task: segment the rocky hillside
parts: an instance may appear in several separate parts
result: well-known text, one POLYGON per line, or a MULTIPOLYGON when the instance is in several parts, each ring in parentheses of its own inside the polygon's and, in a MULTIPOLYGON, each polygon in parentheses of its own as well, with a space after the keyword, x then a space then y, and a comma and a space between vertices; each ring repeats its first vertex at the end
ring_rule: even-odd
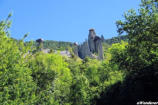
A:
POLYGON ((127 41, 127 36, 123 36, 113 37, 110 39, 104 39, 103 34, 101 37, 97 36, 94 29, 90 29, 89 32, 88 36, 88 40, 87 40, 82 43, 78 45, 77 43, 69 42, 58 41, 48 40, 39 39, 34 42, 34 46, 38 46, 37 47, 41 44, 39 44, 39 40, 42 40, 42 51, 46 53, 49 53, 51 51, 64 51, 69 52, 69 58, 70 56, 70 52, 75 54, 77 56, 81 58, 81 59, 85 59, 83 58, 87 57, 99 59, 103 59, 104 57, 104 52, 114 43, 120 43, 121 41, 122 40, 127 41))

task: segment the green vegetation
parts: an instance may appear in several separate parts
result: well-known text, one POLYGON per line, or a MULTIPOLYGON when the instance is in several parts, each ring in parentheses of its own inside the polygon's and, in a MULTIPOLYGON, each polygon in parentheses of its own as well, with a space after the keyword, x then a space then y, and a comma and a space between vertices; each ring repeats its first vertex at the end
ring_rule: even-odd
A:
POLYGON ((135 70, 143 68, 152 64, 157 61, 157 49, 158 43, 157 45, 158 33, 157 27, 158 25, 158 8, 157 6, 158 2, 153 0, 142 0, 141 8, 137 11, 139 12, 137 14, 134 10, 130 10, 124 15, 125 21, 117 21, 118 31, 121 34, 125 32, 128 34, 128 40, 127 53, 128 59, 124 60, 129 64, 126 65, 128 69, 135 70))
POLYGON ((51 41, 47 40, 45 42, 44 40, 43 47, 46 48, 47 48, 55 50, 65 50, 69 48, 69 47, 73 47, 74 45, 74 44, 70 42, 57 41, 53 41, 49 40, 51 41))
MULTIPOLYGON (((57 41, 49 40, 44 40, 43 45, 44 50, 45 49, 58 50, 62 51, 63 50, 68 50, 70 48, 74 47, 74 44, 70 42, 57 41)), ((37 45, 37 44, 34 40, 33 44, 35 48, 37 45)), ((28 43, 30 42, 26 42, 24 43, 28 43)))
MULTIPOLYGON (((127 36, 123 36, 107 41, 103 44, 104 54, 105 58, 101 61, 94 59, 86 58, 82 60, 74 55, 70 58, 62 57, 60 54, 52 52, 48 53, 44 53, 36 49, 34 42, 30 42, 24 43, 23 39, 27 36, 26 34, 22 40, 16 40, 10 37, 8 30, 11 24, 9 20, 10 16, 5 20, 0 22, 0 92, 0 104, 5 105, 135 105, 139 101, 156 101, 158 95, 157 91, 158 85, 157 86, 158 77, 157 79, 158 74, 157 70, 158 64, 158 48, 157 50, 158 42, 158 32, 158 1, 142 0, 142 4, 138 12, 131 10, 125 14, 125 21, 117 21, 118 31, 121 34, 126 32, 127 36)), ((63 50, 68 49, 72 50, 73 44, 68 42, 64 42, 44 41, 44 48, 48 48, 56 50, 63 50)))
POLYGON ((108 44, 111 45, 115 43, 120 43, 122 40, 127 42, 128 40, 128 36, 126 35, 122 35, 108 39, 104 39, 104 41, 103 42, 108 44))
POLYGON ((100 95, 102 96, 97 100, 97 105, 134 105, 138 102, 140 101, 151 102, 157 101, 158 94, 157 91, 158 86, 157 81, 158 81, 157 77, 158 57, 158 49, 157 47, 158 43, 157 39, 158 33, 158 1, 156 0, 142 0, 142 2, 140 6, 140 8, 137 12, 133 10, 129 10, 124 16, 125 17, 124 21, 117 21, 118 32, 121 34, 125 32, 126 33, 127 33, 128 40, 128 44, 127 45, 124 41, 120 44, 113 44, 111 48, 110 47, 111 57, 111 61, 112 65, 116 65, 120 68, 126 70, 127 72, 126 76, 123 82, 119 82, 109 87, 108 90, 104 90, 100 95))
POLYGON ((33 42, 23 43, 23 39, 18 41, 11 38, 7 30, 10 27, 8 18, 7 20, 1 22, 0 27, 0 42, 1 40, 0 49, 0 54, 1 58, 0 63, 0 93, 0 103, 4 105, 7 104, 17 105, 18 104, 32 104, 39 105, 37 104, 46 105, 88 105, 95 103, 95 99, 97 99, 102 91, 109 86, 119 81, 122 81, 124 77, 124 72, 115 67, 110 66, 109 60, 103 61, 99 61, 95 59, 86 58, 82 60, 74 56, 73 58, 67 58, 63 57, 59 54, 53 52, 46 54, 36 50, 37 48, 33 46, 33 42))

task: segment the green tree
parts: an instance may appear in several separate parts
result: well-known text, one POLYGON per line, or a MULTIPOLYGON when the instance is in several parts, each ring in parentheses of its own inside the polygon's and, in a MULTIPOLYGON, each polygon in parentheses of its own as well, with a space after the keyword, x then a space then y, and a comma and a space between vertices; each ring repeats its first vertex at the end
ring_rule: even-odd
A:
POLYGON ((95 59, 85 58, 84 60, 80 61, 75 61, 71 59, 69 62, 69 67, 73 75, 72 76, 73 79, 71 87, 71 94, 70 99, 73 105, 85 105, 95 104, 95 100, 99 97, 100 97, 101 92, 113 84, 119 81, 122 81, 124 76, 124 72, 118 70, 118 68, 114 70, 110 65, 103 61, 99 61, 95 59))
POLYGON ((109 57, 110 55, 109 61, 112 66, 117 66, 118 65, 120 69, 126 68, 124 66, 126 65, 127 68, 127 66, 126 61, 128 57, 127 52, 127 48, 126 48, 128 45, 128 43, 123 41, 120 42, 122 43, 118 43, 112 44, 112 46, 108 49, 109 57))
POLYGON ((32 76, 38 87, 37 86, 36 95, 38 96, 38 100, 39 99, 37 104, 54 104, 56 105, 57 103, 60 104, 65 104, 69 102, 68 98, 69 98, 70 91, 70 87, 72 80, 71 73, 67 66, 68 66, 66 62, 63 59, 61 55, 57 54, 45 54, 41 52, 37 52, 30 60, 29 66, 32 71, 32 76))
POLYGON ((10 104, 14 105, 33 104, 36 102, 35 89, 36 91, 36 85, 33 81, 32 77, 31 76, 32 71, 28 67, 28 62, 27 64, 28 57, 26 54, 26 52, 30 51, 27 49, 29 48, 23 45, 25 44, 21 41, 18 42, 9 37, 10 36, 8 30, 8 29, 10 26, 9 17, 12 15, 9 15, 7 19, 5 21, 1 21, 0 24, 0 66, 0 104, 4 105, 8 105, 10 104))
POLYGON ((129 10, 124 16, 125 20, 123 21, 117 21, 118 32, 121 34, 123 33, 127 33, 128 35, 128 44, 129 42, 127 49, 128 57, 128 61, 125 61, 129 64, 126 66, 131 67, 127 69, 133 70, 137 70, 145 67, 150 65, 154 62, 157 62, 158 55, 157 50, 158 52, 157 46, 158 48, 158 1, 156 0, 142 0, 142 2, 140 6, 140 8, 137 12, 133 10, 129 10))

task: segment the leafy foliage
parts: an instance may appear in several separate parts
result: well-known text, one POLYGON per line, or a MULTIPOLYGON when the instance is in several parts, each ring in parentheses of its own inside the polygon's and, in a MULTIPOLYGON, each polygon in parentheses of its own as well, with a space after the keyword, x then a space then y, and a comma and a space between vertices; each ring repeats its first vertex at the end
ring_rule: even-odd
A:
POLYGON ((109 87, 108 89, 101 93, 101 99, 100 97, 97 101, 97 105, 134 105, 138 102, 143 101, 141 100, 148 102, 156 102, 157 100, 158 93, 157 92, 158 85, 157 82, 158 81, 157 74, 157 66, 155 65, 151 65, 151 66, 143 68, 143 69, 137 71, 131 72, 127 75, 125 79, 122 83, 120 82, 114 84, 109 87))
POLYGON ((104 61, 100 61, 93 59, 87 58, 83 60, 75 57, 69 59, 62 56, 56 53, 50 53, 46 54, 35 48, 32 43, 23 43, 24 38, 21 40, 17 40, 10 38, 9 33, 7 33, 8 24, 6 20, 6 23, 1 25, 1 31, 0 38, 1 43, 0 45, 1 49, 0 50, 0 84, 0 103, 5 104, 11 104, 15 105, 20 104, 27 104, 58 105, 89 105, 95 103, 95 98, 99 97, 99 93, 104 89, 118 81, 122 81, 123 77, 123 72, 114 70, 103 62, 104 61), (33 51, 36 50, 36 52, 33 51))
POLYGON ((7 20, 0 22, 0 43, 1 41, 0 48, 0 103, 4 105, 9 104, 15 105, 20 104, 34 104, 34 103, 36 100, 35 93, 36 85, 33 81, 31 75, 32 71, 26 66, 28 65, 27 61, 28 57, 25 56, 26 52, 27 49, 28 51, 28 48, 23 45, 25 44, 21 41, 18 42, 18 43, 10 38, 9 39, 9 34, 7 30, 9 28, 10 24, 10 23, 7 18, 7 20))
MULTIPOLYGON (((67 50, 72 47, 74 47, 74 44, 70 42, 58 41, 49 40, 45 40, 43 43, 43 48, 45 48, 46 50, 46 48, 54 50, 62 50, 60 51, 64 50, 67 50)), ((38 43, 34 42, 34 46, 37 46, 37 44, 38 43)), ((26 41, 26 43, 27 43, 27 42, 26 41)))
POLYGON ((113 37, 109 39, 104 39, 104 41, 103 42, 108 44, 111 45, 115 43, 120 43, 122 41, 126 41, 127 43, 128 39, 128 36, 126 35, 120 35, 122 36, 113 37))
POLYGON ((118 32, 121 34, 125 32, 128 34, 128 46, 127 50, 128 56, 128 68, 135 70, 151 65, 153 62, 157 61, 157 54, 158 32, 158 9, 158 2, 155 0, 142 0, 141 8, 137 12, 133 10, 130 10, 124 15, 125 21, 117 21, 118 32))
POLYGON ((120 82, 116 83, 112 85, 106 90, 101 93, 101 97, 96 101, 98 105, 102 104, 113 105, 134 105, 138 102, 143 100, 148 102, 149 101, 153 102, 157 100, 157 95, 158 97, 157 90, 158 87, 157 82, 157 70, 158 64, 157 66, 158 58, 157 60, 158 55, 157 42, 157 31, 158 33, 157 24, 158 26, 157 22, 158 16, 157 18, 158 8, 158 1, 156 0, 142 0, 142 2, 140 6, 140 8, 137 13, 133 10, 129 10, 125 15, 125 20, 123 21, 117 21, 118 31, 120 34, 127 33, 128 37, 128 43, 127 45, 123 44, 115 44, 110 48, 110 52, 112 53, 110 61, 114 64, 119 64, 119 66, 125 68, 123 69, 129 70, 128 74, 122 83, 120 82), (134 71, 129 71, 132 70, 134 71))
POLYGON ((41 52, 39 52, 34 55, 32 59, 30 59, 29 67, 32 71, 32 75, 33 79, 37 85, 37 89, 36 93, 39 94, 40 98, 40 103, 37 104, 42 104, 51 103, 53 97, 56 101, 57 99, 59 103, 62 103, 67 101, 67 97, 70 93, 70 89, 69 88, 72 80, 71 76, 71 72, 70 71, 67 67, 67 63, 63 61, 62 57, 58 54, 45 54, 41 52), (43 96, 44 100, 41 100, 43 96))
POLYGON ((115 70, 107 64, 105 62, 99 61, 95 59, 86 58, 82 61, 76 61, 72 60, 68 61, 70 65, 70 67, 69 67, 73 74, 73 80, 71 88, 71 100, 73 105, 80 105, 87 104, 85 105, 95 104, 96 101, 95 101, 100 95, 100 94, 102 91, 118 81, 122 81, 124 77, 124 72, 119 70, 117 69, 119 68, 115 68, 115 70))
MULTIPOLYGON (((37 49, 34 42, 30 42, 24 43, 23 41, 27 34, 20 40, 16 40, 10 37, 8 29, 11 23, 9 20, 10 14, 6 20, 0 22, 0 92, 0 103, 4 105, 9 105, 7 104, 16 105, 85 105, 99 104, 116 105, 123 105, 123 104, 127 105, 130 101, 133 105, 136 101, 149 99, 149 101, 158 97, 156 90, 158 86, 156 85, 157 81, 157 73, 158 51, 157 47, 158 23, 158 1, 148 0, 142 0, 141 8, 136 12, 133 10, 131 10, 125 14, 125 21, 117 21, 118 32, 121 34, 127 33, 127 36, 121 36, 104 41, 103 47, 105 51, 105 59, 101 61, 94 59, 86 58, 82 60, 76 57, 69 58, 63 57, 60 54, 51 52, 51 53, 46 54, 37 49)), ((72 52, 73 47, 74 47, 72 43, 62 42, 48 41, 44 41, 44 48, 48 48, 56 50, 64 50, 68 49, 72 52)))
POLYGON ((126 47, 128 46, 128 43, 123 41, 120 43, 112 44, 112 45, 108 50, 108 54, 109 52, 111 59, 110 57, 110 62, 112 65, 116 65, 116 64, 121 68, 126 68, 124 66, 125 64, 127 68, 126 60, 127 61, 128 60, 127 55, 126 47))

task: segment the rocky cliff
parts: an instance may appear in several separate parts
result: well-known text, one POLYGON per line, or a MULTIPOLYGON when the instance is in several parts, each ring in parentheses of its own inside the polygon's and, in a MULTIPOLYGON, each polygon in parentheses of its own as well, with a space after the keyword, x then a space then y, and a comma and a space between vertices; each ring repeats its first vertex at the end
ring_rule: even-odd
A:
POLYGON ((98 36, 96 34, 94 29, 91 29, 89 30, 88 41, 86 40, 87 41, 83 42, 83 44, 77 45, 77 48, 75 50, 75 54, 78 55, 81 59, 85 59, 83 58, 88 57, 95 58, 94 53, 98 55, 97 58, 99 59, 103 59, 103 52, 102 43, 102 39, 98 36))
MULTIPOLYGON (((96 58, 101 60, 102 58, 103 60, 103 52, 102 43, 104 39, 103 35, 101 38, 98 36, 96 34, 94 29, 90 29, 89 31, 88 40, 87 40, 81 44, 79 45, 76 43, 74 43, 75 48, 74 49, 74 54, 82 59, 86 58, 84 57, 96 58)), ((50 51, 51 50, 47 48, 43 48, 43 39, 39 38, 41 39, 38 39, 36 40, 37 44, 37 48, 41 51, 43 51, 45 53, 49 53, 50 51)), ((70 57, 70 54, 65 51, 67 50, 62 51, 64 52, 61 51, 61 55, 68 55, 66 56, 70 57)))

